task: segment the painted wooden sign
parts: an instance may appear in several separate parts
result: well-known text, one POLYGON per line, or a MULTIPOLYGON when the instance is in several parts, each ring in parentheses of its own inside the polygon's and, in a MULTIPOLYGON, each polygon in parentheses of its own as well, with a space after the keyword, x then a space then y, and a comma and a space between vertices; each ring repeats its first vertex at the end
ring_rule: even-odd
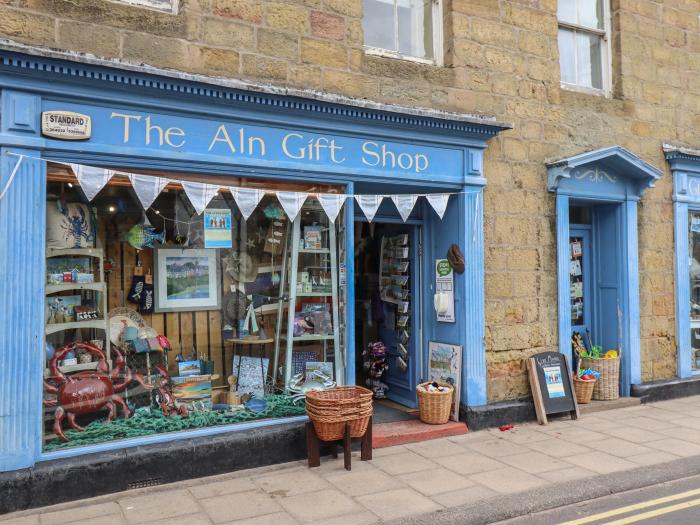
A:
POLYGON ((570 413, 572 419, 577 419, 579 415, 578 407, 574 393, 571 377, 565 355, 557 352, 542 352, 527 359, 528 373, 534 404, 539 424, 547 424, 547 416, 551 414, 570 413))
POLYGON ((44 111, 42 114, 42 134, 49 137, 66 140, 85 140, 91 138, 91 117, 80 113, 68 111, 44 111))

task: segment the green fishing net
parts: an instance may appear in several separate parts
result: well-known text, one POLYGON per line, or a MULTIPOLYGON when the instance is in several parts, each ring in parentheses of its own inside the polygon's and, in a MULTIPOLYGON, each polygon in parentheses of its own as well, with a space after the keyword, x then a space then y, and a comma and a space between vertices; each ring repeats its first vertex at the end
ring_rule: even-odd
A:
POLYGON ((175 416, 164 416, 159 409, 140 409, 128 419, 124 419, 120 416, 108 424, 99 419, 87 425, 82 433, 71 429, 64 432, 70 442, 65 442, 55 439, 44 445, 44 451, 50 451, 123 439, 201 428, 238 423, 269 418, 278 418, 305 415, 305 408, 303 402, 295 406, 288 395, 266 395, 265 399, 267 403, 266 409, 258 413, 246 409, 231 413, 227 413, 207 410, 191 411, 187 417, 175 416))

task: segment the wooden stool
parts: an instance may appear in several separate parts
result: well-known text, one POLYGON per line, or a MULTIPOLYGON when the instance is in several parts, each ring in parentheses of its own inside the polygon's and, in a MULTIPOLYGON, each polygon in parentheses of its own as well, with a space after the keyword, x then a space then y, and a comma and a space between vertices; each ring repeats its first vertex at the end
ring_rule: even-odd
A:
MULTIPOLYGON (((320 466, 320 447, 321 441, 318 437, 314 428, 313 423, 310 421, 306 423, 306 435, 308 458, 308 463, 310 468, 320 466)), ((337 459, 337 445, 342 441, 344 456, 344 466, 346 470, 351 471, 351 443, 350 424, 346 422, 345 429, 345 435, 342 440, 327 442, 332 444, 331 452, 333 457, 337 459)), ((367 430, 361 438, 361 461, 372 460, 372 417, 370 417, 367 430)))

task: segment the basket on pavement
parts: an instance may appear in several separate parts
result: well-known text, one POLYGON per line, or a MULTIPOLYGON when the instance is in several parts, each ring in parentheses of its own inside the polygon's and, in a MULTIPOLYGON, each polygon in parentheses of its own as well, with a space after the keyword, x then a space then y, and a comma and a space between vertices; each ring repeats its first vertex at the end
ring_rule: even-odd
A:
POLYGON ((311 391, 306 393, 306 411, 313 424, 318 438, 323 441, 333 441, 343 439, 345 432, 346 423, 350 424, 351 438, 360 438, 366 433, 370 418, 373 412, 373 393, 368 389, 357 386, 347 386, 324 390, 311 391))
POLYGON ((594 384, 592 397, 595 400, 614 400, 619 398, 619 385, 620 357, 614 358, 599 358, 583 357, 581 360, 581 368, 589 368, 600 372, 601 376, 594 384))
POLYGON ((575 376, 573 379, 575 392, 577 403, 581 404, 585 404, 590 403, 592 397, 595 384, 598 380, 583 380, 575 376))

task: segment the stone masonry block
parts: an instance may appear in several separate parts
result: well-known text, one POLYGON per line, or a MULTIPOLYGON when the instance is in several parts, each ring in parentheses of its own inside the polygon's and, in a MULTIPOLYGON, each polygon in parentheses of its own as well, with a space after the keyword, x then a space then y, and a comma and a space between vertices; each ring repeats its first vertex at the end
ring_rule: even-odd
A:
POLYGON ((262 23, 263 15, 262 3, 257 0, 213 0, 212 10, 215 15, 231 18, 253 23, 258 24, 262 23))
POLYGON ((269 27, 293 32, 301 35, 308 33, 309 21, 309 11, 307 8, 294 5, 293 4, 271 4, 266 7, 264 18, 265 24, 269 27))
POLYGON ((262 28, 258 28, 257 33, 257 49, 259 53, 270 56, 287 59, 293 62, 298 62, 299 58, 299 39, 296 35, 284 32, 262 28))
POLYGON ((121 38, 119 30, 112 28, 90 24, 85 24, 72 21, 59 20, 57 31, 57 43, 60 48, 81 52, 91 53, 106 58, 118 58, 120 55, 120 42, 121 38))
POLYGON ((20 41, 48 45, 55 44, 55 31, 54 26, 55 22, 52 17, 24 12, 4 7, 0 7, 0 35, 20 41))
POLYGON ((343 17, 319 11, 313 11, 310 16, 311 32, 316 37, 334 40, 344 40, 346 32, 345 21, 343 17))
POLYGON ((241 51, 246 51, 255 49, 255 35, 254 28, 247 24, 237 22, 222 18, 210 18, 205 21, 203 29, 204 35, 204 43, 214 46, 226 47, 241 51))
POLYGON ((308 38, 303 38, 301 44, 301 58, 304 63, 317 65, 341 69, 347 67, 348 63, 348 53, 346 47, 340 44, 336 43, 308 38))
POLYGON ((241 73, 246 77, 279 80, 285 80, 287 77, 287 72, 288 66, 287 61, 251 54, 243 54, 241 57, 241 73))

